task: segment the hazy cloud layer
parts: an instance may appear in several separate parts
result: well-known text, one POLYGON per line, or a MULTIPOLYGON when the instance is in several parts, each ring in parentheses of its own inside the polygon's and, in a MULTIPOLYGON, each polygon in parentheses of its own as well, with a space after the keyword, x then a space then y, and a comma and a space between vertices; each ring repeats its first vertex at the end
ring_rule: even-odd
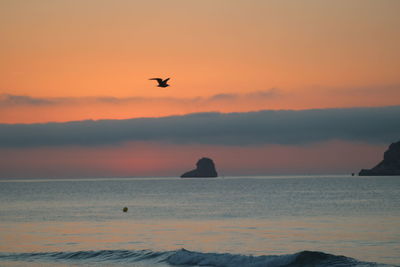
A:
POLYGON ((61 123, 27 124, 0 124, 0 147, 27 147, 81 145, 83 146, 116 144, 128 141, 140 141, 165 142, 183 144, 247 145, 272 144, 285 144, 298 145, 321 141, 334 140, 360 141, 374 143, 389 143, 400 139, 400 105, 390 107, 305 110, 298 111, 288 110, 274 111, 270 110, 242 113, 199 113, 180 116, 174 116, 158 118, 146 118, 123 120, 112 120, 84 121, 61 123))
POLYGON ((372 96, 383 95, 383 96, 388 95, 395 95, 399 96, 400 94, 400 84, 388 84, 390 85, 370 86, 359 87, 337 88, 315 87, 314 89, 318 90, 325 89, 330 93, 337 94, 341 94, 348 95, 352 96, 357 95, 357 97, 362 96, 368 95, 372 96))
POLYGON ((28 105, 38 106, 45 105, 55 104, 60 101, 54 98, 50 99, 42 98, 35 98, 30 96, 22 95, 5 94, 1 94, 0 97, 0 107, 28 105))
POLYGON ((0 108, 21 106, 43 106, 66 105, 93 104, 130 104, 146 102, 152 103, 156 102, 184 103, 197 103, 207 104, 211 102, 239 100, 255 100, 270 99, 281 95, 280 89, 272 88, 271 89, 247 93, 237 94, 226 93, 218 94, 207 97, 181 98, 169 97, 153 97, 149 98, 143 97, 128 97, 124 98, 108 97, 79 97, 41 98, 24 95, 0 94, 0 108))

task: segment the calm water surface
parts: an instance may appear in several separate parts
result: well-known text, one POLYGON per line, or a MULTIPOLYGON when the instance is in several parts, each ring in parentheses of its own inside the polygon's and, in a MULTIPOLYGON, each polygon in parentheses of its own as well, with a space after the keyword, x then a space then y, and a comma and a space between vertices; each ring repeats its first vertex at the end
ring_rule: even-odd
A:
MULTIPOLYGON (((240 266, 232 260, 240 260, 242 266, 286 266, 281 263, 299 255, 313 261, 321 255, 295 254, 304 251, 317 251, 354 258, 362 262, 374 262, 400 266, 400 177, 381 177, 306 176, 300 177, 253 177, 205 179, 155 178, 115 179, 33 180, 0 180, 0 266, 54 266, 91 265, 118 266, 128 264, 132 266, 167 266, 183 264, 187 266, 240 266), (279 262, 266 265, 266 260, 271 261, 271 255, 286 255, 279 258, 279 262), (129 208, 127 213, 121 212, 124 206, 129 208), (202 262, 197 262, 192 259, 202 258, 202 262), (241 256, 250 254, 258 257, 241 256), (257 260, 261 265, 252 264, 257 260)), ((332 263, 319 266, 332 266, 332 263)))

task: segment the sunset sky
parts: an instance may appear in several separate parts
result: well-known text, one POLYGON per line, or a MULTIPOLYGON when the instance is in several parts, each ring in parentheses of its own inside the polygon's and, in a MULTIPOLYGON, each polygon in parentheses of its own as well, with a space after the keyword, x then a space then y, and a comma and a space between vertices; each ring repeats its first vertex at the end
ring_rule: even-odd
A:
POLYGON ((213 158, 221 175, 329 174, 358 172, 362 168, 369 168, 378 163, 388 145, 400 139, 400 0, 378 0, 323 1, 311 0, 288 1, 244 0, 203 0, 199 1, 177 0, 0 0, 0 178, 63 177, 176 176, 193 168, 196 161, 204 155, 213 158), (158 88, 152 77, 171 78, 169 88, 158 88))

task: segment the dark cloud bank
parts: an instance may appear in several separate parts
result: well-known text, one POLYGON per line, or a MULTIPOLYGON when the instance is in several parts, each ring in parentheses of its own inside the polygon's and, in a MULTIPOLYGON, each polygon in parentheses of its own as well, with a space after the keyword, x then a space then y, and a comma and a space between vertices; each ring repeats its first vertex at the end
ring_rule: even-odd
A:
POLYGON ((0 147, 7 147, 11 148, 24 147, 80 145, 85 146, 117 144, 128 141, 138 141, 167 142, 181 144, 249 145, 275 144, 300 145, 315 142, 334 140, 359 141, 371 143, 389 143, 400 139, 400 105, 390 107, 366 108, 317 109, 296 111, 290 110, 268 110, 255 112, 237 113, 199 113, 180 116, 174 116, 158 118, 146 118, 119 120, 80 121, 76 122, 33 124, 0 124, 0 147))

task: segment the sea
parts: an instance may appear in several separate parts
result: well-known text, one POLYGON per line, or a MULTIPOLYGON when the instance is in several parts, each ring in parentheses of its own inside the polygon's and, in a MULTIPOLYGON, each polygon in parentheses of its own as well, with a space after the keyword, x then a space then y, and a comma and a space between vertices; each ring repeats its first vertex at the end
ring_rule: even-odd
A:
POLYGON ((246 267, 355 266, 360 267, 375 266, 400 266, 400 176, 370 177, 327 175, 302 176, 269 176, 247 177, 193 178, 160 177, 138 178, 54 179, 0 180, 0 266, 53 266, 57 267, 74 266, 134 266, 138 267, 159 266, 185 266, 246 267))

